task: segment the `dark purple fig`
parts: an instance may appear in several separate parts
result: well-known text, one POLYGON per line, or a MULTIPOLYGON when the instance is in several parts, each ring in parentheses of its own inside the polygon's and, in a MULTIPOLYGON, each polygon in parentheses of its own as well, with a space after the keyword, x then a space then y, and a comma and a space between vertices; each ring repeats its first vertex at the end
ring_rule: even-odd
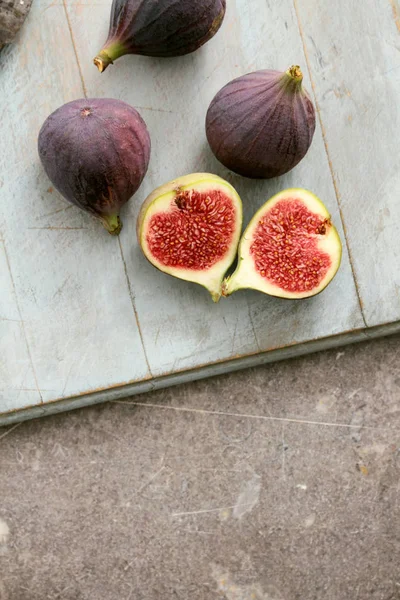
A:
POLYGON ((296 166, 306 154, 311 144, 315 128, 315 110, 308 94, 302 86, 303 76, 299 66, 293 66, 284 73, 270 70, 260 70, 235 79, 223 87, 212 100, 206 116, 206 135, 213 153, 222 164, 231 170, 246 177, 266 179, 282 175, 296 166))
POLYGON ((120 209, 138 189, 147 171, 150 155, 151 142, 145 122, 134 108, 118 99, 77 99, 60 107, 47 118, 39 132, 38 147, 39 155, 47 175, 55 187, 67 200, 101 220, 105 228, 113 235, 118 235, 122 227, 119 215, 120 209))
POLYGON ((226 0, 113 0, 112 4, 108 39, 94 60, 95 65, 102 72, 119 57, 128 54, 132 54, 161 57, 172 57, 188 54, 196 50, 212 38, 221 26, 225 14, 226 0))

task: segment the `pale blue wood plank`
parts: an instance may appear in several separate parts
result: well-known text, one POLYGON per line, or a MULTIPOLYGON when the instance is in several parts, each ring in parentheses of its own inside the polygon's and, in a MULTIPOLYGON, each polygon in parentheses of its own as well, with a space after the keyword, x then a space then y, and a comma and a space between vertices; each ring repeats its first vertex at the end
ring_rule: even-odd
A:
POLYGON ((400 245, 398 229, 400 218, 400 27, 400 10, 397 0, 365 0, 361 2, 338 1, 333 9, 329 1, 309 0, 296 0, 305 46, 307 51, 322 120, 325 128, 327 144, 340 203, 347 230, 349 245, 367 325, 373 326, 400 319, 400 245))
POLYGON ((264 201, 278 190, 294 186, 310 188, 324 199, 340 229, 340 217, 321 133, 318 128, 310 153, 297 169, 279 180, 264 182, 254 182, 232 175, 215 160, 207 145, 204 132, 204 119, 209 102, 220 87, 234 77, 257 68, 275 68, 284 70, 294 63, 300 63, 307 70, 293 4, 288 0, 270 7, 264 0, 241 0, 229 2, 226 19, 220 31, 211 42, 195 54, 176 59, 162 60, 143 57, 123 57, 100 76, 91 60, 100 47, 107 32, 109 3, 96 4, 96 8, 87 0, 77 7, 73 2, 66 2, 84 79, 89 95, 115 96, 129 102, 140 110, 148 125, 152 137, 153 149, 149 172, 141 188, 124 212, 125 226, 121 239, 152 374, 157 376, 210 363, 321 337, 364 326, 345 248, 341 270, 336 280, 320 297, 305 303, 276 301, 263 295, 246 292, 237 294, 215 306, 202 289, 159 273, 146 262, 137 246, 135 232, 135 223, 140 203, 154 187, 179 175, 197 171, 211 171, 229 179, 242 195, 246 221, 264 201))
POLYGON ((0 379, 0 412, 15 409, 22 408, 40 403, 41 400, 34 374, 32 364, 27 345, 26 334, 17 302, 15 287, 10 269, 9 260, 4 241, 0 239, 0 379))
POLYGON ((42 122, 52 111, 65 102, 82 96, 82 85, 63 4, 35 1, 29 16, 16 42, 0 53, 0 95, 2 99, 2 141, 6 140, 6 151, 0 155, 0 281, 2 285, 0 305, 0 411, 55 399, 148 377, 148 371, 128 289, 118 241, 107 234, 97 222, 77 209, 68 205, 52 188, 39 162, 37 151, 37 136, 42 122))
MULTIPOLYGON (((136 392, 317 349, 349 339, 344 332, 364 327, 346 248, 339 275, 321 296, 297 303, 277 300, 252 292, 241 292, 215 306, 202 288, 160 274, 146 262, 136 244, 135 225, 140 202, 156 186, 176 176, 195 171, 212 171, 230 180, 243 197, 246 222, 266 199, 283 187, 302 186, 313 190, 325 201, 343 237, 335 190, 319 126, 310 152, 298 168, 279 180, 258 183, 234 176, 218 164, 205 143, 204 124, 205 110, 216 91, 231 78, 258 68, 286 69, 291 63, 300 63, 305 72, 306 86, 311 88, 294 5, 288 0, 276 5, 262 0, 230 0, 224 27, 210 43, 193 55, 171 60, 125 57, 100 76, 92 62, 107 34, 110 2, 65 2, 80 66, 79 71, 63 6, 58 2, 36 2, 16 45, 0 54, 2 92, 8 100, 4 132, 9 145, 8 155, 1 159, 0 237, 9 255, 9 267, 5 268, 0 256, 0 281, 7 291, 1 305, 3 344, 17 339, 15 358, 9 354, 7 368, 0 367, 1 389, 9 390, 6 401, 0 397, 0 412, 32 405, 42 399, 46 401, 94 392, 61 405, 59 409, 136 392), (118 240, 108 237, 91 218, 64 203, 51 187, 39 164, 36 152, 36 136, 43 119, 61 103, 83 95, 83 84, 89 96, 110 96, 123 99, 138 108, 149 126, 154 147, 149 172, 139 192, 123 211, 125 226, 120 238, 151 373, 156 379, 144 381, 150 376, 128 291, 118 240), (92 392, 108 386, 112 391, 92 392), (13 367, 20 361, 23 373, 13 367)), ((323 15, 329 3, 325 0, 322 7, 312 4, 316 13, 323 15)), ((330 115, 332 136, 338 115, 330 115)), ((357 339, 366 335, 359 330, 357 339)))

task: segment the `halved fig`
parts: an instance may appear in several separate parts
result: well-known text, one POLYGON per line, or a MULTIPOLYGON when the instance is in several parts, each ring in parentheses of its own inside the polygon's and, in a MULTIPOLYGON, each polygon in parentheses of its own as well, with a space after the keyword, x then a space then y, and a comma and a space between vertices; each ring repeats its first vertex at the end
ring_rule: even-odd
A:
POLYGON ((205 173, 195 173, 174 180, 154 190, 144 202, 138 217, 137 228, 138 241, 145 256, 159 270, 184 280, 197 283, 208 289, 214 301, 218 301, 221 295, 223 277, 235 258, 242 225, 242 202, 236 190, 226 181, 216 175, 205 173))
POLYGON ((310 297, 319 293, 328 285, 335 275, 340 265, 342 248, 338 233, 325 206, 319 198, 307 190, 294 188, 285 190, 272 197, 262 206, 252 219, 244 233, 239 245, 239 257, 237 270, 223 282, 223 295, 227 296, 240 289, 251 288, 273 296, 293 299, 310 297))

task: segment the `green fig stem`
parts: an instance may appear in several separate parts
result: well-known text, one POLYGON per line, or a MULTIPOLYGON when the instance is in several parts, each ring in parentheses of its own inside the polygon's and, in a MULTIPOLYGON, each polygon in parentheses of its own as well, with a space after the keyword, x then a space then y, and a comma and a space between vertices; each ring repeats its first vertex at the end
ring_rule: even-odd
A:
POLYGON ((102 72, 111 64, 118 58, 126 54, 126 51, 122 44, 118 42, 114 42, 100 51, 93 60, 94 64, 96 65, 100 72, 102 72))
POLYGON ((101 73, 106 69, 109 64, 113 64, 112 60, 105 51, 101 51, 94 59, 93 61, 96 66, 101 73))
POLYGON ((296 65, 293 65, 284 73, 281 79, 283 87, 289 91, 293 93, 301 90, 302 86, 303 76, 300 66, 296 65))
POLYGON ((113 215, 105 216, 101 217, 101 220, 103 225, 111 235, 115 236, 119 235, 120 232, 122 228, 122 222, 119 216, 115 214, 113 215))

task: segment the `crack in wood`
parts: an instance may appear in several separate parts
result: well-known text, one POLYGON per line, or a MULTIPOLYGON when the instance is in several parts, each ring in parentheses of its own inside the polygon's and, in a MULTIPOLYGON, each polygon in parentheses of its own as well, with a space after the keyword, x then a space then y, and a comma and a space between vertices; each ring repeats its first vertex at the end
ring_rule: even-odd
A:
POLYGON ((151 376, 153 376, 152 373, 147 353, 145 346, 144 341, 143 335, 135 302, 135 298, 132 289, 129 276, 120 238, 118 236, 118 241, 119 245, 121 258, 123 263, 124 270, 129 294, 139 334, 145 359, 146 365, 151 376))
POLYGON ((26 229, 31 230, 48 230, 57 231, 62 230, 60 231, 75 230, 86 230, 89 228, 85 227, 70 227, 66 226, 64 227, 50 226, 47 226, 43 227, 29 227, 26 229))
POLYGON ((26 347, 29 359, 34 377, 36 386, 40 399, 41 403, 43 403, 43 400, 37 377, 29 344, 24 321, 22 317, 22 314, 18 299, 17 292, 14 280, 11 269, 11 266, 6 245, 4 241, 2 241, 7 266, 12 284, 15 297, 16 306, 20 320, 23 333, 26 345, 26 347))
POLYGON ((396 0, 389 0, 390 6, 391 4, 393 18, 398 31, 400 32, 400 17, 398 9, 396 2, 396 0))
POLYGON ((83 72, 80 63, 76 45, 71 24, 66 5, 66 0, 63 0, 63 4, 67 23, 70 34, 71 40, 75 55, 78 69, 81 81, 83 92, 86 99, 88 96, 86 86, 83 75, 83 72))

